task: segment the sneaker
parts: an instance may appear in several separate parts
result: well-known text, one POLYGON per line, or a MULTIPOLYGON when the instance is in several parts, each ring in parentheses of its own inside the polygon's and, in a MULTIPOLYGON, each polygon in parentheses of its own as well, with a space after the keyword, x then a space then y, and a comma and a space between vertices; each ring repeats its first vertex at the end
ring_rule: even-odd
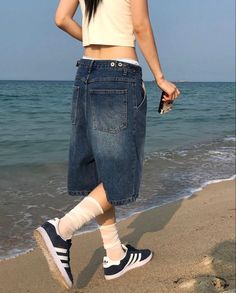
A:
POLYGON ((104 256, 103 260, 103 264, 104 272, 105 279, 109 280, 114 279, 119 277, 125 273, 130 270, 144 265, 150 261, 153 255, 153 254, 149 249, 145 249, 139 250, 128 244, 126 245, 122 244, 122 247, 126 253, 124 257, 120 260, 116 261, 111 260, 108 256, 104 256))
POLYGON ((49 268, 53 276, 63 287, 68 289, 72 287, 73 283, 73 277, 71 272, 70 263, 70 255, 71 239, 66 240, 62 239, 58 232, 58 228, 59 218, 55 218, 45 222, 45 223, 33 231, 33 235, 38 245, 42 251, 48 263, 49 268))

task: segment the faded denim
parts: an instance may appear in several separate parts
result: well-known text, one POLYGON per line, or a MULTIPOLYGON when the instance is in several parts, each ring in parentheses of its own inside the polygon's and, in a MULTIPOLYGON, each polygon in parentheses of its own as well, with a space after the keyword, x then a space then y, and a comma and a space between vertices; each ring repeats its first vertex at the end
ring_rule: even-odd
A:
POLYGON ((139 190, 142 176, 146 127, 147 97, 144 83, 142 77, 142 68, 138 65, 116 60, 102 60, 80 59, 76 64, 78 67, 73 87, 73 92, 71 104, 71 132, 69 148, 69 155, 67 185, 68 195, 77 195, 86 196, 102 181, 106 193, 107 199, 112 205, 123 205, 135 201, 139 194, 139 190))

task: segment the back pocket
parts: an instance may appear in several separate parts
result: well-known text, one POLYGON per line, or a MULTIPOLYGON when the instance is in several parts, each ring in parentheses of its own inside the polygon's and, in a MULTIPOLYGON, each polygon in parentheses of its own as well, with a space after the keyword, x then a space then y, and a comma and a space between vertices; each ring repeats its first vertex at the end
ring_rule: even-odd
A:
POLYGON ((143 80, 141 80, 139 84, 138 82, 138 87, 136 99, 136 106, 137 110, 140 110, 144 104, 145 105, 147 102, 147 95, 145 85, 143 80))
POLYGON ((127 128, 127 109, 128 93, 128 89, 90 89, 89 91, 91 100, 92 122, 92 128, 98 130, 111 133, 118 133, 123 129, 127 128))
POLYGON ((79 118, 78 111, 78 106, 79 90, 79 86, 73 86, 73 90, 71 106, 71 123, 73 124, 77 124, 79 118))

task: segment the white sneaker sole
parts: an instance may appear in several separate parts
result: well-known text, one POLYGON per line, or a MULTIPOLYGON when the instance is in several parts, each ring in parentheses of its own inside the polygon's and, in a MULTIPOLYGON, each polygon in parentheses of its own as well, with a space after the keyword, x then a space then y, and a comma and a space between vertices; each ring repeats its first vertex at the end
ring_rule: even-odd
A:
POLYGON ((33 231, 33 235, 39 247, 42 251, 46 259, 50 270, 54 279, 58 281, 62 287, 67 289, 71 288, 73 284, 72 283, 65 270, 58 256, 46 231, 41 227, 39 227, 33 231))
POLYGON ((106 280, 111 280, 119 277, 126 273, 128 271, 132 269, 140 267, 144 265, 149 262, 152 258, 153 257, 153 253, 151 253, 149 257, 148 257, 142 261, 126 266, 123 270, 118 273, 117 273, 113 275, 104 275, 106 280))

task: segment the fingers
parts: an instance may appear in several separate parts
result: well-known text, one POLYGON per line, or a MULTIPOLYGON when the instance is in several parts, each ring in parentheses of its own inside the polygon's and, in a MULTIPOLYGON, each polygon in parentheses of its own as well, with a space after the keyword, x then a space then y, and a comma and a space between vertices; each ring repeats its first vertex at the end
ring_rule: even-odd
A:
POLYGON ((179 89, 175 86, 174 86, 172 90, 169 94, 165 95, 163 95, 163 99, 161 100, 166 101, 175 100, 180 93, 179 89))
POLYGON ((180 93, 180 92, 176 86, 175 85, 173 91, 172 95, 169 96, 171 96, 171 100, 173 100, 177 98, 177 97, 180 93))

